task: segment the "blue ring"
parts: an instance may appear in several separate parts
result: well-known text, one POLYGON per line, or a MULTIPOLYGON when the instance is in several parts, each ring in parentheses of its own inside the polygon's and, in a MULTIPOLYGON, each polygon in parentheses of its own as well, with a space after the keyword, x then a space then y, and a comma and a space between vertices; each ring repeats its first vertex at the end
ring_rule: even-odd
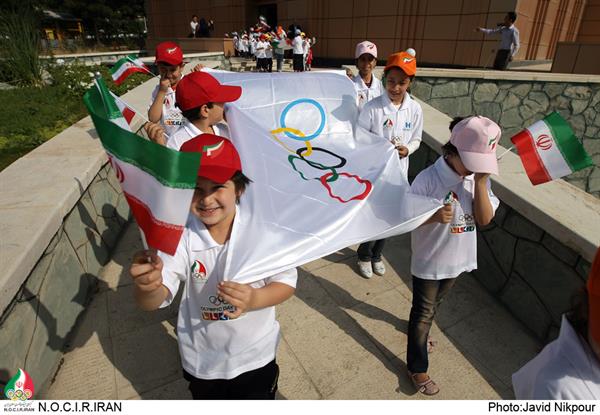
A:
POLYGON ((308 103, 313 105, 319 110, 321 118, 321 122, 317 130, 313 134, 303 137, 294 134, 287 131, 284 132, 286 136, 292 139, 303 141, 309 141, 315 138, 320 135, 324 128, 325 124, 325 113, 323 108, 316 100, 304 98, 293 101, 287 105, 281 114, 280 119, 280 124, 282 128, 288 128, 285 123, 285 119, 288 112, 292 107, 301 103, 308 103))

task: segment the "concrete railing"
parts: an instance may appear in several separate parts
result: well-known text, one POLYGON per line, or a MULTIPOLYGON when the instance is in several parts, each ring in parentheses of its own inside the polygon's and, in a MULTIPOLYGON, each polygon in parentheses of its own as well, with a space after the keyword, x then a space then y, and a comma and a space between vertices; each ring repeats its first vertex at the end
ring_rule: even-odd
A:
MULTIPOLYGON (((90 117, 85 117, 0 172, 0 261, 3 271, 0 277, 0 383, 6 383, 19 367, 25 369, 33 378, 37 394, 46 388, 55 371, 77 320, 101 280, 101 269, 107 262, 125 224, 130 218, 129 209, 114 173, 107 163, 107 157, 97 137, 90 117)), ((157 82, 154 78, 124 95, 123 99, 143 114, 149 105, 151 93, 157 82)), ((200 61, 207 66, 215 67, 214 62, 200 61)), ((199 61, 191 61, 189 68, 199 61)))

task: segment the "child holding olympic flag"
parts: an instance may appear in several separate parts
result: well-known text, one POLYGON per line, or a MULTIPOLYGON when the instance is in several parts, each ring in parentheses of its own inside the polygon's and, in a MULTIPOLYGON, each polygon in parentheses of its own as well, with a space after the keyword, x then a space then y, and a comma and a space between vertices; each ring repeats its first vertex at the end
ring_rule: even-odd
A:
POLYGON ((248 284, 243 284, 231 281, 234 276, 226 274, 226 263, 233 229, 243 220, 239 212, 238 203, 250 181, 243 173, 241 161, 236 149, 228 139, 210 134, 202 134, 183 144, 180 151, 202 153, 196 186, 190 210, 190 218, 174 255, 148 250, 138 252, 132 261, 130 273, 134 281, 136 302, 142 309, 152 310, 168 306, 175 299, 181 280, 185 284, 178 314, 177 335, 184 374, 194 399, 275 399, 279 370, 274 357, 279 341, 279 325, 275 318, 275 306, 290 298, 295 290, 297 271, 292 268, 248 284))
POLYGON ((426 395, 435 395, 440 389, 428 374, 428 335, 439 304, 452 287, 460 274, 477 269, 477 244, 476 225, 483 226, 490 223, 500 202, 491 191, 489 180, 490 174, 498 174, 496 150, 501 134, 499 126, 488 118, 474 116, 464 119, 455 119, 451 124, 451 140, 442 147, 443 155, 435 163, 418 174, 411 186, 411 193, 431 197, 443 201, 444 205, 428 221, 411 233, 411 246, 412 250, 411 265, 413 296, 408 329, 407 366, 409 376, 418 391, 426 395))
MULTIPOLYGON (((416 61, 414 49, 407 50, 409 51, 396 53, 389 56, 384 71, 384 81, 385 93, 373 99, 366 103, 360 113, 358 121, 359 126, 387 140, 397 149, 400 158, 401 172, 406 182, 408 173, 408 156, 419 148, 421 140, 423 125, 423 116, 421 106, 413 100, 407 91, 416 73, 416 61)), ((364 242, 358 247, 358 266, 360 274, 366 278, 371 278, 373 274, 384 275, 385 271, 385 266, 382 260, 382 253, 385 243, 385 238, 374 241, 364 242)), ((364 57, 365 53, 360 55, 364 57)))

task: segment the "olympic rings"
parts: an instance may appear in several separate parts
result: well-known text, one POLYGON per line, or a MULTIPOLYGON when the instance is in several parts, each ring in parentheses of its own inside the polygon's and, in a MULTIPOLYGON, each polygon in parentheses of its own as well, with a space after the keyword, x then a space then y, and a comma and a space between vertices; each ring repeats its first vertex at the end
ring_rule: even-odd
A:
POLYGON ((319 163, 308 160, 303 157, 311 154, 302 154, 303 151, 308 149, 305 147, 302 148, 300 148, 295 152, 298 156, 311 166, 317 169, 322 170, 329 170, 338 168, 342 167, 347 163, 346 159, 328 150, 317 147, 312 147, 311 153, 314 151, 318 151, 326 153, 332 155, 340 160, 339 164, 332 166, 325 166, 319 163))
POLYGON ((280 119, 280 124, 282 128, 286 129, 288 128, 285 121, 287 114, 291 108, 299 104, 303 103, 307 103, 312 105, 316 107, 319 111, 321 118, 319 126, 315 132, 307 136, 294 133, 288 130, 284 131, 285 135, 290 138, 301 141, 308 141, 313 139, 320 135, 323 130, 325 126, 325 122, 326 118, 324 110, 322 106, 316 100, 305 98, 304 98, 293 101, 286 106, 281 114, 280 119))
MULTIPOLYGON (((320 180, 322 177, 316 177, 309 179, 304 176, 303 172, 297 169, 294 160, 301 160, 308 163, 308 160, 303 158, 290 155, 288 157, 288 161, 292 166, 293 170, 299 174, 303 180, 307 181, 312 179, 315 180, 320 180)), ((332 182, 337 180, 339 176, 335 168, 331 168, 321 169, 318 170, 330 170, 331 172, 327 174, 333 177, 327 179, 327 182, 332 182)))
MULTIPOLYGON (((299 135, 299 136, 303 137, 305 135, 300 131, 295 129, 289 128, 281 128, 270 131, 272 135, 273 139, 283 146, 287 151, 293 154, 297 153, 293 149, 289 148, 286 144, 277 137, 276 134, 287 131, 289 131, 299 135)), ((307 152, 303 155, 310 156, 312 152, 312 146, 309 141, 305 141, 307 152)))

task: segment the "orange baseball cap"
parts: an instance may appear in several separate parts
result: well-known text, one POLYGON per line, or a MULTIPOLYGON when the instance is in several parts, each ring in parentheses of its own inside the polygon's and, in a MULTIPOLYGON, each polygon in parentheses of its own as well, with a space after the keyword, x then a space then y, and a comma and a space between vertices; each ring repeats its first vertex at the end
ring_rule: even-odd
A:
POLYGON ((408 76, 415 76, 417 68, 416 63, 416 57, 412 55, 405 51, 395 53, 389 56, 384 70, 386 71, 393 67, 397 67, 404 71, 408 76))
POLYGON ((589 273, 587 285, 589 309, 589 320, 588 322, 591 335, 595 342, 600 345, 600 248, 597 251, 589 273))

